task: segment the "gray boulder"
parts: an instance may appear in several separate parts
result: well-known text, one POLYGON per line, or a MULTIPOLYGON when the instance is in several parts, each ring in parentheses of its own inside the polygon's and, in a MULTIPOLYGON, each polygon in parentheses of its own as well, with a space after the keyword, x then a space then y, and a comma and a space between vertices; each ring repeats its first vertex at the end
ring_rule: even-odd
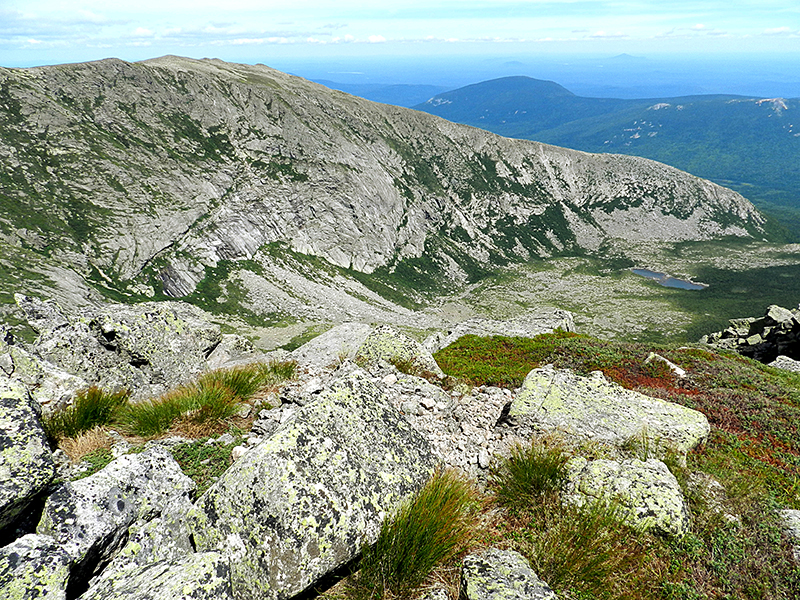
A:
POLYGON ((149 520, 157 516, 170 505, 189 495, 197 487, 182 471, 169 452, 162 447, 154 446, 139 454, 125 455, 115 460, 99 472, 85 479, 61 484, 47 499, 37 533, 54 537, 74 562, 79 577, 87 577, 106 564, 127 537, 129 527, 135 523, 149 520))
POLYGON ((445 376, 429 351, 419 342, 399 332, 387 325, 383 325, 374 329, 366 338, 356 354, 355 358, 356 362, 370 366, 376 365, 383 361, 390 363, 394 361, 401 361, 410 363, 420 370, 429 372, 441 378, 445 376))
POLYGON ((606 379, 600 371, 588 377, 580 376, 569 370, 558 370, 549 365, 543 368, 532 370, 527 376, 520 391, 510 407, 508 421, 523 434, 560 432, 586 440, 601 442, 619 447, 644 440, 655 450, 663 452, 670 450, 683 455, 706 439, 710 431, 708 420, 702 413, 677 404, 650 397, 623 387, 606 379))
POLYGON ((785 533, 790 540, 793 557, 796 563, 800 565, 800 510, 788 509, 784 509, 779 512, 779 517, 785 533))
POLYGON ((783 355, 779 355, 776 359, 767 365, 773 367, 778 368, 795 372, 800 372, 800 360, 795 360, 783 355))
POLYGON ((118 598, 129 600, 227 600, 233 598, 229 560, 221 554, 214 552, 191 554, 179 562, 162 561, 150 563, 129 569, 105 573, 93 581, 88 590, 81 596, 79 600, 106 600, 118 598))
POLYGON ((0 530, 12 525, 54 478, 56 469, 50 449, 39 419, 40 407, 28 397, 27 391, 19 384, 0 393, 0 530))
POLYGON ((325 388, 313 401, 300 408, 267 439, 246 453, 196 502, 191 528, 198 551, 220 551, 231 558, 232 584, 235 597, 255 599, 283 599, 297 595, 327 573, 357 556, 363 544, 374 541, 384 518, 428 479, 435 463, 430 446, 389 403, 363 371, 355 370, 325 388))
POLYGON ((157 395, 170 388, 195 378, 207 365, 206 360, 222 339, 219 327, 211 323, 200 309, 182 302, 152 302, 135 305, 114 304, 86 310, 79 318, 70 318, 62 314, 55 304, 17 295, 17 302, 25 313, 29 323, 40 335, 31 349, 36 355, 69 373, 83 378, 91 384, 110 389, 127 387, 133 390, 135 399, 157 395))
POLYGON ((294 350, 291 354, 291 358, 297 361, 300 365, 319 369, 338 364, 344 358, 353 358, 368 336, 373 330, 372 326, 364 323, 356 323, 348 322, 336 326, 316 337, 294 350))
POLYGON ((44 410, 48 412, 55 410, 65 405, 75 394, 79 390, 90 386, 84 379, 75 376, 46 361, 38 359, 21 346, 14 344, 13 337, 9 335, 2 335, 4 327, 0 325, 0 388, 7 388, 15 382, 23 385, 28 391, 33 399, 43 406, 44 410))
POLYGON ((562 496, 564 502, 580 507, 597 501, 618 503, 630 524, 643 530, 651 530, 670 537, 680 537, 688 531, 690 526, 688 509, 678 482, 663 462, 653 459, 646 460, 630 459, 619 462, 601 459, 591 461, 576 456, 567 463, 567 480, 562 496))
POLYGON ((444 335, 432 336, 425 341, 425 345, 431 352, 435 352, 451 344, 464 335, 525 337, 530 338, 546 333, 551 333, 557 329, 570 332, 575 332, 573 316, 569 311, 555 308, 541 308, 530 310, 515 318, 503 321, 480 318, 474 318, 461 322, 444 335))
POLYGON ((34 600, 45 597, 49 600, 65 600, 71 560, 52 537, 32 534, 27 534, 0 550, 0 597, 6 600, 34 600))
POLYGON ((557 600, 557 595, 545 582, 541 581, 523 556, 513 551, 490 548, 482 552, 466 556, 463 561, 462 578, 462 595, 465 600, 557 600))

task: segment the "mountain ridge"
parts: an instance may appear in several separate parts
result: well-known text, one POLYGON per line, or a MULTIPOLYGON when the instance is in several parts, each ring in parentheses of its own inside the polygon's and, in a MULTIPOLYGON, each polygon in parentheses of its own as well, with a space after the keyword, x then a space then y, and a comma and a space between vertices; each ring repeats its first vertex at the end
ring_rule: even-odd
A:
POLYGON ((56 288, 73 303, 92 297, 93 290, 132 300, 163 295, 215 302, 207 288, 238 281, 227 293, 215 288, 220 297, 261 297, 267 312, 296 311, 293 303, 318 304, 305 289, 310 278, 343 277, 348 282, 326 280, 326 289, 345 287, 360 302, 373 289, 385 297, 397 292, 398 273, 410 283, 405 291, 417 295, 437 282, 462 283, 496 267, 567 252, 592 252, 611 239, 703 240, 728 235, 765 237, 764 220, 748 202, 734 192, 648 160, 617 155, 591 155, 534 142, 512 140, 407 109, 371 103, 265 67, 167 56, 134 64, 115 59, 91 63, 0 71, 0 152, 5 168, 0 175, 4 261, 36 278, 35 264, 42 288, 56 288), (296 276, 308 281, 293 288, 296 276), (303 264, 287 265, 293 255, 303 264))

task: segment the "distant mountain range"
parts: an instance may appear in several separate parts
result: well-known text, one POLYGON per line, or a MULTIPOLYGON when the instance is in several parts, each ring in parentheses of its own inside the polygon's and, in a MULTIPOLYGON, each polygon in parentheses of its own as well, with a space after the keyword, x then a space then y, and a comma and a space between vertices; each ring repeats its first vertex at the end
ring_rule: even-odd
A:
POLYGON ((724 95, 709 95, 634 100, 577 96, 557 83, 525 77, 506 77, 476 84, 439 94, 413 108, 457 122, 467 124, 509 137, 528 139, 590 152, 603 152, 635 155, 653 159, 736 189, 764 211, 777 217, 789 228, 794 239, 800 239, 800 99, 764 98, 724 95))

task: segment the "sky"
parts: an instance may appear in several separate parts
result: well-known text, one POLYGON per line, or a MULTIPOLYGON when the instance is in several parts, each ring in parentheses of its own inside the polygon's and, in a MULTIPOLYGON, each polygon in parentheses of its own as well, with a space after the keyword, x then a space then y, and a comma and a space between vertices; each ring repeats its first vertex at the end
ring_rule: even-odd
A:
POLYGON ((391 0, 380 2, 360 0, 258 0, 127 0, 0 0, 0 67, 23 67, 85 61, 113 57, 134 61, 170 54, 251 63, 259 62, 287 70, 304 64, 342 61, 348 65, 388 57, 499 57, 565 55, 675 55, 718 56, 734 54, 773 57, 800 56, 800 2, 794 0, 725 1, 721 0, 664 0, 653 2, 630 0, 391 0))

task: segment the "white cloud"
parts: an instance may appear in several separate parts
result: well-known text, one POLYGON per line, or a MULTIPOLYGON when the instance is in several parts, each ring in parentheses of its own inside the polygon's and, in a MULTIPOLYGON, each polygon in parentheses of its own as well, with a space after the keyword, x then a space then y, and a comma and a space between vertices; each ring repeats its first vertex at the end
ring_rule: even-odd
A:
POLYGON ((367 40, 371 43, 381 43, 386 42, 386 38, 384 36, 380 35, 370 35, 367 40))
POLYGON ((791 27, 786 26, 782 26, 784 27, 770 28, 763 31, 764 35, 783 35, 787 34, 792 33, 791 27))
POLYGON ((144 37, 147 36, 152 36, 154 32, 151 30, 142 27, 138 27, 132 32, 134 36, 144 37))
POLYGON ((707 29, 707 27, 703 24, 697 24, 693 26, 689 29, 696 31, 702 31, 707 29))

